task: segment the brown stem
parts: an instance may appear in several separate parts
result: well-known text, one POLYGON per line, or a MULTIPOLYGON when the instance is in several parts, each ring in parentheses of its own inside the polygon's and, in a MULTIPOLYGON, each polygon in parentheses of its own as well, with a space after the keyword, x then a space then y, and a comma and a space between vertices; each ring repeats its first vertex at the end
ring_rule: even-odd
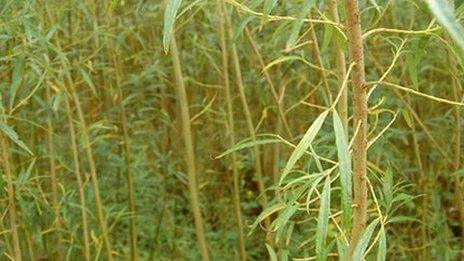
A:
MULTIPOLYGON (((50 178, 50 184, 52 195, 51 201, 54 212, 57 232, 56 235, 56 245, 54 246, 57 251, 54 258, 61 259, 61 235, 60 231, 62 226, 61 225, 61 218, 59 206, 58 201, 58 197, 56 168, 55 155, 55 150, 53 142, 53 133, 54 131, 52 121, 52 117, 51 113, 48 113, 47 120, 47 140, 49 164, 50 178)), ((46 85, 46 98, 49 102, 51 98, 50 95, 50 87, 46 85)))
POLYGON ((3 171, 5 175, 6 180, 6 184, 8 196, 8 209, 10 225, 12 239, 13 241, 13 251, 12 256, 15 260, 22 261, 21 249, 19 241, 18 231, 17 226, 17 217, 15 199, 15 188, 13 182, 13 174, 11 171, 10 161, 8 148, 9 148, 8 142, 3 134, 0 130, 0 147, 3 165, 3 171))
POLYGON ((76 141, 76 132, 74 126, 72 115, 72 111, 69 102, 69 98, 66 96, 65 100, 67 119, 69 130, 71 142, 71 147, 73 159, 74 170, 78 185, 78 191, 80 203, 83 234, 84 244, 84 259, 88 261, 91 259, 90 256, 89 238, 88 227, 87 215, 86 210, 86 203, 84 185, 82 179, 82 175, 80 169, 79 156, 78 149, 76 141))
MULTIPOLYGON (((334 56, 335 60, 337 77, 338 87, 341 87, 346 76, 346 69, 345 54, 342 47, 337 40, 336 37, 332 37, 332 43, 334 46, 335 52, 334 56)), ((348 137, 348 92, 347 88, 343 88, 341 96, 339 100, 337 109, 343 125, 345 132, 346 137, 348 137)), ((338 0, 328 0, 327 4, 332 18, 335 23, 340 23, 340 20, 338 10, 338 0)))
MULTIPOLYGON (((239 91, 240 99, 241 100, 248 131, 252 141, 256 141, 256 135, 255 131, 244 88, 239 57, 235 44, 232 43, 231 50, 232 59, 235 77, 237 86, 239 91)), ((260 203, 263 208, 267 206, 268 200, 266 195, 261 162, 260 151, 258 146, 254 146, 253 149, 255 159, 254 161, 254 165, 257 179, 258 191, 260 194, 260 203)), ((230 17, 227 13, 225 16, 225 25, 227 33, 229 40, 233 38, 232 26, 231 25, 230 17)), ((270 222, 268 218, 264 220, 264 227, 268 232, 270 227, 270 222)))
POLYGON ((209 256, 206 239, 204 231, 203 218, 201 213, 198 192, 197 178, 195 162, 195 158, 190 121, 190 116, 188 108, 188 101, 182 73, 181 64, 179 58, 176 40, 174 35, 172 35, 170 46, 170 53, 174 71, 176 92, 179 102, 181 117, 182 129, 187 159, 187 163, 188 185, 190 197, 190 202, 194 218, 197 238, 201 254, 204 261, 209 261, 209 256))
MULTIPOLYGON (((223 18, 225 14, 225 8, 223 0, 217 0, 217 12, 219 23, 220 42, 222 54, 223 76, 227 108, 229 133, 229 146, 231 147, 235 145, 235 125, 233 112, 234 112, 231 94, 229 78, 229 62, 225 31, 223 18)), ((240 179, 238 165, 237 155, 234 151, 230 156, 233 174, 233 199, 236 217, 237 219, 237 226, 239 237, 238 243, 241 260, 246 260, 247 256, 245 246, 245 238, 243 228, 243 223, 240 202, 240 179)))
POLYGON ((347 20, 347 27, 349 50, 350 60, 355 63, 351 77, 353 88, 354 122, 354 126, 360 125, 358 132, 354 138, 353 149, 353 172, 354 201, 355 207, 354 211, 353 226, 350 244, 350 256, 351 256, 365 228, 367 221, 367 201, 368 197, 367 182, 367 113, 368 110, 365 81, 364 55, 362 35, 360 14, 358 6, 358 0, 345 0, 345 5, 347 20))

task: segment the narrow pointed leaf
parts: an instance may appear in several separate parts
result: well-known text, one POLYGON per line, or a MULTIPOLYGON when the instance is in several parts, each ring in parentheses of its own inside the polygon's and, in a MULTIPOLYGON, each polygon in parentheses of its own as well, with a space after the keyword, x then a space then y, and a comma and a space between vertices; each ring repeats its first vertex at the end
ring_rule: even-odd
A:
POLYGON ((377 261, 385 261, 386 259, 386 253, 387 249, 386 242, 386 238, 385 229, 382 227, 380 231, 379 246, 378 245, 377 261))
POLYGON ((348 231, 351 226, 351 216, 352 211, 351 207, 352 203, 352 177, 351 162, 351 158, 348 147, 348 143, 342 123, 338 114, 334 109, 333 116, 333 120, 336 143, 339 162, 340 177, 341 191, 341 197, 343 214, 342 215, 344 228, 348 231))
POLYGON ((14 58, 13 63, 13 68, 11 85, 9 89, 9 106, 10 110, 12 109, 15 99, 18 90, 21 85, 23 77, 24 72, 25 60, 25 54, 21 54, 14 58))
POLYGON ((270 260, 273 261, 278 261, 277 255, 274 249, 270 245, 266 243, 266 247, 268 251, 270 260))
POLYGON ((318 117, 309 128, 295 149, 291 155, 284 169, 280 181, 280 185, 282 182, 291 170, 295 164, 301 157, 308 148, 315 138, 321 127, 329 111, 325 111, 318 116, 318 117))
POLYGON ((0 122, 0 128, 12 141, 25 150, 31 155, 33 155, 33 154, 29 148, 28 148, 24 142, 20 140, 18 134, 9 126, 2 122, 0 122))
POLYGON ((266 144, 277 143, 282 142, 281 140, 277 139, 266 139, 262 140, 258 140, 254 141, 252 140, 248 142, 241 142, 236 144, 232 147, 227 150, 221 154, 215 157, 215 159, 219 159, 227 155, 240 150, 266 144))
POLYGON ((296 21, 294 22, 293 23, 291 30, 291 32, 286 44, 286 49, 289 49, 293 47, 296 43, 298 39, 299 34, 304 22, 304 18, 307 17, 308 14, 313 6, 313 2, 312 0, 308 0, 308 2, 307 0, 302 8, 301 8, 296 21))
POLYGON ((376 219, 367 227, 363 234, 354 251, 352 260, 355 261, 362 261, 366 250, 368 246, 369 242, 376 227, 379 222, 379 219, 376 219))
POLYGON ((261 222, 274 213, 286 207, 286 205, 282 203, 279 203, 277 204, 265 209, 257 218, 253 224, 252 225, 249 233, 250 235, 253 231, 258 225, 261 222))
POLYGON ((163 46, 166 53, 169 49, 169 46, 171 39, 176 18, 177 13, 181 5, 182 1, 183 0, 168 0, 167 3, 164 16, 163 38, 163 46))
POLYGON ((440 24, 447 30, 450 35, 464 51, 464 28, 456 19, 453 8, 450 5, 446 0, 426 0, 427 5, 440 24))
POLYGON ((330 203, 330 176, 328 175, 325 181, 321 197, 319 213, 317 225, 316 238, 316 250, 317 260, 325 260, 325 254, 324 247, 326 244, 326 240, 328 228, 329 215, 330 203))

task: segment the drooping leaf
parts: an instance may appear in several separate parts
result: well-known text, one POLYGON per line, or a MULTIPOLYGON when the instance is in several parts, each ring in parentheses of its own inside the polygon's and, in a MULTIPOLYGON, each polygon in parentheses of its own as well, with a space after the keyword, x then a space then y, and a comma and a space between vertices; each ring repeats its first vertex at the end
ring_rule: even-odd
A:
POLYGON ((456 19, 453 8, 450 5, 446 0, 425 0, 429 8, 440 24, 447 30, 450 35, 464 51, 464 28, 456 19))
POLYGON ((282 203, 278 203, 274 205, 268 208, 267 208, 263 211, 261 213, 256 219, 252 226, 251 226, 249 234, 251 234, 253 231, 258 225, 261 222, 267 218, 274 213, 281 210, 286 207, 286 205, 282 203))
POLYGON ((387 252, 386 238, 385 229, 382 227, 381 226, 380 234, 378 250, 377 257, 377 261, 385 261, 386 259, 386 250, 387 252))
POLYGON ((304 18, 307 16, 314 4, 313 0, 307 0, 302 8, 301 8, 296 21, 294 21, 291 30, 291 32, 286 44, 286 49, 289 49, 293 47, 296 43, 298 39, 299 34, 304 22, 304 18))
POLYGON ((278 261, 277 255, 274 249, 270 245, 266 243, 267 244, 265 244, 268 251, 270 260, 273 261, 278 261))
POLYGON ((348 143, 344 128, 341 120, 337 112, 334 109, 333 115, 333 119, 334 129, 336 141, 337 151, 339 162, 341 193, 342 207, 343 215, 342 213, 344 227, 347 231, 351 226, 351 215, 352 211, 351 207, 352 203, 352 179, 351 158, 348 147, 348 143))
POLYGON ((330 192, 331 188, 330 183, 330 174, 326 178, 321 197, 319 213, 317 225, 316 238, 316 250, 317 260, 325 260, 325 254, 324 247, 326 244, 326 240, 328 229, 329 214, 330 204, 330 192))
POLYGON ((182 0, 168 0, 167 3, 164 15, 163 37, 163 45, 165 52, 168 52, 170 43, 177 14, 182 2, 182 0))
POLYGON ((268 16, 272 11, 275 7, 277 3, 277 0, 265 0, 264 3, 264 8, 263 12, 265 16, 268 16))
POLYGON ((11 110, 13 106, 17 92, 23 80, 24 69, 25 65, 25 56, 24 54, 20 54, 13 59, 13 66, 12 79, 11 84, 9 90, 9 109, 11 110))
POLYGON ((338 236, 337 239, 337 248, 339 259, 340 260, 348 260, 348 246, 346 242, 341 236, 338 236))
POLYGON ((241 20, 236 27, 234 31, 234 36, 233 34, 232 42, 235 44, 242 33, 247 25, 256 18, 256 16, 250 15, 241 20))
POLYGON ((298 207, 297 205, 293 205, 287 208, 279 214, 278 218, 273 222, 272 227, 275 229, 279 229, 287 223, 289 219, 293 216, 296 211, 297 211, 298 207))
POLYGON ((282 182, 291 170, 295 164, 309 147, 309 146, 313 141, 320 129, 329 111, 326 110, 318 116, 311 126, 310 126, 305 134, 295 149, 292 153, 282 173, 279 184, 282 184, 282 182))
POLYGON ((264 71, 278 64, 288 61, 301 60, 301 57, 296 55, 292 55, 288 56, 284 56, 277 59, 271 62, 264 67, 263 70, 264 71))
POLYGON ((240 150, 266 144, 277 143, 282 142, 281 140, 277 139, 266 139, 262 140, 256 140, 254 141, 252 140, 248 142, 240 142, 236 144, 232 147, 227 150, 221 154, 215 157, 215 159, 219 159, 227 155, 240 150))
POLYGON ((25 150, 31 155, 34 155, 24 142, 20 140, 18 135, 11 127, 7 125, 3 122, 0 122, 0 128, 12 141, 25 150))
POLYGON ((369 225, 364 232, 356 247, 354 250, 352 260, 355 261, 362 261, 366 250, 368 246, 369 242, 376 227, 379 222, 379 218, 377 218, 370 224, 369 225))
POLYGON ((383 192, 386 204, 387 204, 387 212, 391 207, 392 202, 393 204, 393 176, 392 172, 390 168, 388 168, 383 178, 382 179, 383 192))

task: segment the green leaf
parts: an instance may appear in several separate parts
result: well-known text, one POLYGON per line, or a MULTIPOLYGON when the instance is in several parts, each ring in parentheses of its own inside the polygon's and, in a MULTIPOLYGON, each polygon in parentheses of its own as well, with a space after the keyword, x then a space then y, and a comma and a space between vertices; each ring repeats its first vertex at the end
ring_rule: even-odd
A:
POLYGON ((97 95, 96 87, 93 82, 90 75, 84 70, 83 69, 79 69, 79 71, 81 75, 83 80, 90 88, 92 92, 96 97, 97 95))
POLYGON ((289 250, 288 250, 284 249, 286 250, 281 251, 280 260, 283 261, 288 261, 289 254, 289 250))
POLYGON ((183 0, 168 0, 164 15, 163 39, 163 45, 165 52, 168 52, 171 39, 175 22, 177 13, 181 5, 182 1, 183 0))
POLYGON ((267 244, 265 244, 268 251, 269 255, 271 261, 278 261, 277 255, 275 251, 270 245, 266 243, 267 244))
POLYGON ((459 24, 455 17, 453 8, 449 4, 446 0, 425 0, 429 8, 440 24, 447 30, 450 35, 464 51, 464 30, 463 26, 459 24))
POLYGON ((331 25, 325 25, 324 28, 324 32, 323 41, 320 50, 321 54, 322 53, 328 48, 330 43, 333 36, 334 27, 331 25))
POLYGON ((234 31, 234 34, 232 39, 232 43, 235 44, 242 33, 245 29, 245 28, 248 24, 249 23, 257 17, 250 15, 241 20, 234 31))
POLYGON ((277 230, 278 229, 285 225, 288 221, 294 214, 298 209, 298 206, 296 205, 292 205, 281 212, 277 219, 273 222, 272 227, 277 230))
POLYGON ((412 217, 404 216, 396 216, 389 219, 388 218, 388 223, 401 223, 412 222, 416 222, 420 223, 422 222, 418 219, 412 217))
POLYGON ((344 227, 348 231, 351 226, 351 216, 352 211, 351 207, 352 203, 352 180, 351 157, 349 151, 347 137, 346 137, 342 122, 337 112, 334 109, 333 114, 333 119, 336 142, 339 164, 340 175, 341 193, 342 208, 343 212, 342 215, 344 227))
POLYGON ((318 116, 318 117, 309 128, 295 149, 291 155, 283 171, 279 184, 282 184, 282 182, 291 170, 295 164, 301 157, 308 148, 313 141, 315 137, 319 131, 329 111, 325 111, 318 116))
POLYGON ((31 155, 34 155, 29 149, 24 142, 20 140, 18 134, 9 126, 2 122, 0 122, 0 128, 12 141, 25 150, 31 155))
POLYGON ((262 140, 258 140, 252 141, 254 140, 247 142, 243 142, 243 141, 236 144, 232 147, 227 150, 221 154, 215 157, 215 159, 219 159, 227 155, 237 151, 240 150, 247 148, 254 147, 259 145, 263 145, 273 143, 277 143, 282 142, 281 140, 277 139, 266 139, 262 140))
POLYGON ((356 261, 360 261, 363 260, 364 255, 369 243, 369 242, 376 227, 379 222, 379 218, 377 218, 367 227, 363 234, 354 251, 352 260, 356 261))
POLYGON ((15 185, 23 185, 27 183, 32 173, 32 171, 36 161, 36 158, 34 158, 25 171, 23 169, 21 172, 18 176, 16 180, 14 181, 15 185))
POLYGON ((392 172, 390 168, 388 168, 383 178, 382 177, 383 195, 384 193, 385 200, 387 207, 387 211, 389 211, 393 202, 393 176, 392 172))
POLYGON ((12 81, 9 90, 9 105, 10 111, 13 107, 14 101, 18 90, 23 80, 24 71, 25 63, 25 56, 23 53, 14 58, 13 63, 12 81))
POLYGON ((277 4, 277 0, 265 0, 264 3, 264 8, 263 12, 265 16, 265 18, 270 14, 276 5, 277 4))
POLYGON ((263 211, 261 213, 257 218, 253 224, 252 225, 249 233, 250 235, 253 231, 258 225, 261 222, 267 218, 274 213, 286 207, 286 205, 282 203, 279 203, 267 208, 263 211))
POLYGON ((377 257, 377 261, 382 261, 386 260, 386 253, 387 249, 386 242, 386 238, 385 229, 382 227, 381 226, 380 234, 378 250, 377 257))
POLYGON ((337 260, 349 260, 348 257, 348 246, 346 242, 342 237, 340 234, 337 238, 337 247, 338 255, 339 259, 337 260))
POLYGON ((295 45, 299 35, 302 26, 304 22, 304 19, 310 11, 313 6, 313 0, 307 0, 302 8, 301 8, 296 21, 294 22, 293 23, 290 35, 287 41, 286 45, 286 49, 291 49, 295 45))
POLYGON ((270 67, 274 66, 283 62, 290 61, 299 60, 303 59, 299 56, 295 55, 292 55, 288 56, 284 56, 277 59, 271 62, 264 67, 263 70, 264 71, 270 68, 270 67))
POLYGON ((325 260, 325 254, 324 247, 326 244, 326 240, 328 229, 329 214, 330 204, 330 191, 331 189, 330 184, 331 180, 329 174, 326 178, 321 197, 319 213, 317 225, 316 238, 316 250, 317 260, 325 260))

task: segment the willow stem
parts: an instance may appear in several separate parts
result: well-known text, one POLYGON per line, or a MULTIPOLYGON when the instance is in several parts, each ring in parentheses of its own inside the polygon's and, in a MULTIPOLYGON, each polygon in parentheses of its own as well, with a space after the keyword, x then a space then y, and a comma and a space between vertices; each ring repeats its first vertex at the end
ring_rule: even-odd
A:
MULTIPOLYGON (((226 98, 228 127, 229 145, 231 147, 235 145, 235 125, 233 111, 234 113, 229 78, 229 62, 225 31, 223 18, 225 14, 225 8, 223 0, 217 0, 217 14, 219 22, 219 27, 221 51, 222 55, 223 77, 226 98)), ((237 228, 239 236, 238 243, 240 256, 241 260, 246 260, 247 258, 245 244, 245 240, 240 202, 240 180, 238 166, 237 155, 234 151, 230 156, 230 160, 232 165, 233 179, 233 199, 236 217, 237 219, 237 228)))
POLYGON ((347 21, 347 30, 350 60, 355 63, 351 76, 353 88, 354 122, 354 126, 359 125, 359 129, 354 138, 353 149, 353 174, 354 202, 355 206, 349 253, 351 257, 356 246, 359 241, 366 226, 367 220, 367 201, 368 197, 367 180, 367 116, 368 110, 366 88, 365 80, 364 55, 361 25, 360 12, 358 6, 358 0, 345 0, 345 6, 347 21))
POLYGON ((206 239, 204 231, 203 218, 201 213, 199 200, 195 159, 192 134, 190 123, 190 116, 188 108, 189 107, 182 72, 181 64, 179 58, 176 40, 173 34, 170 44, 170 51, 172 63, 174 71, 175 81, 175 86, 177 97, 179 101, 182 129, 187 160, 188 185, 190 197, 190 203, 194 217, 197 239, 201 254, 204 261, 210 261, 209 256, 206 239))

